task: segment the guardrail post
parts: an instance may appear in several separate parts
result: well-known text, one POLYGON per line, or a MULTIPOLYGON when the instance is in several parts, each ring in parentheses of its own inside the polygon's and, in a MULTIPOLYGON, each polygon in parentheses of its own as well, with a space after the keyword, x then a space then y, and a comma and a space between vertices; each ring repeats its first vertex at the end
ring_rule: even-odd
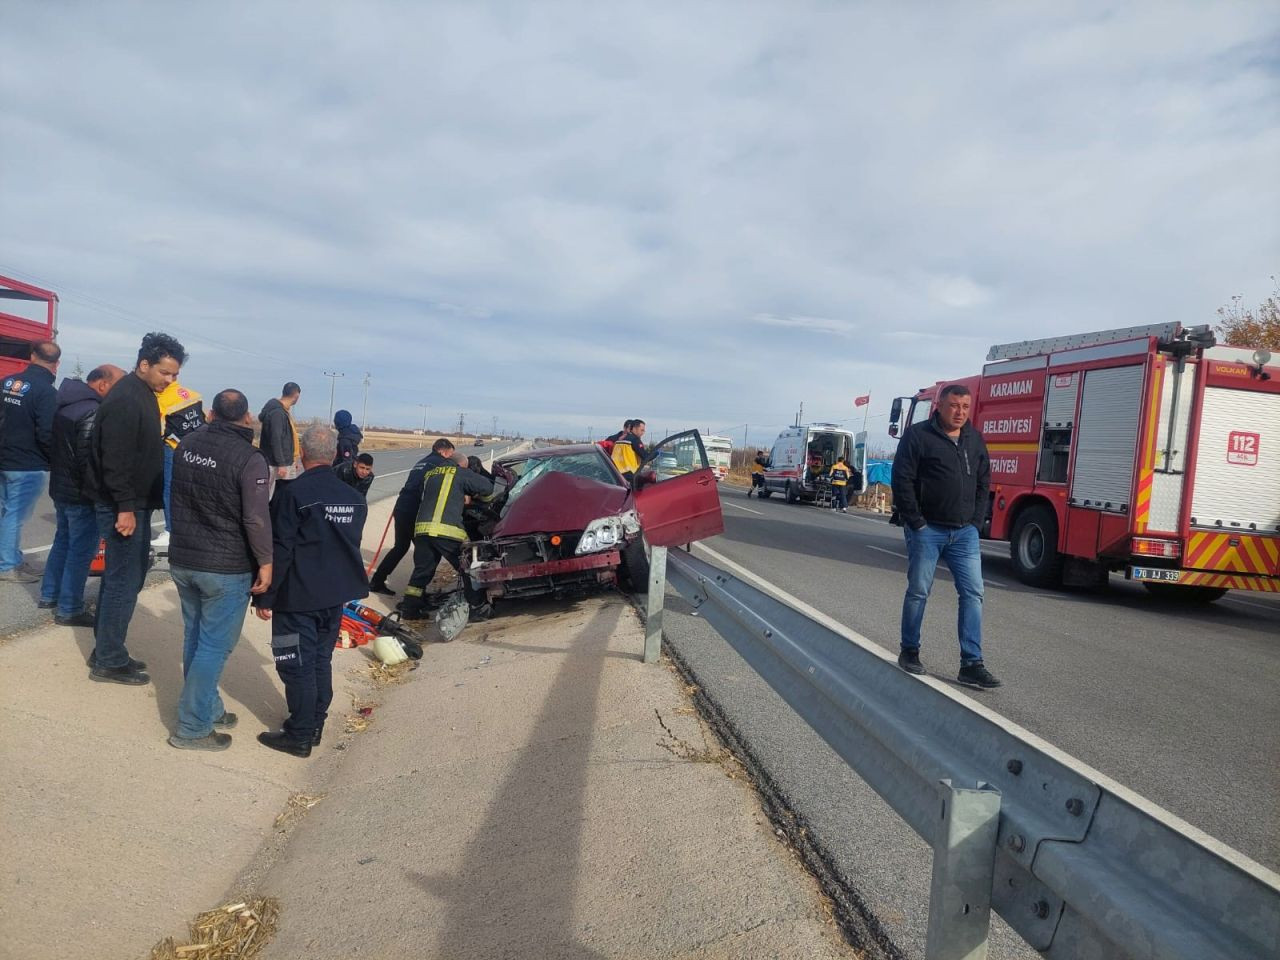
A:
POLYGON ((990 920, 991 898, 1001 798, 1000 791, 986 783, 978 783, 976 789, 955 788, 950 780, 942 780, 940 822, 934 835, 934 854, 926 950, 926 960, 986 960, 990 920))
POLYGON ((667 547, 653 546, 650 550, 650 572, 647 599, 644 656, 644 663, 653 663, 659 661, 661 649, 663 609, 666 583, 667 547))

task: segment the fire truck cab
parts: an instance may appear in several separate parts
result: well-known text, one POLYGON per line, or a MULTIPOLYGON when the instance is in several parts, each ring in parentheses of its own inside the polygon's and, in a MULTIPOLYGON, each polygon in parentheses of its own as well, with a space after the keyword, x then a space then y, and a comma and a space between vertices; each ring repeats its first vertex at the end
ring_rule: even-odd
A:
POLYGON ((1019 579, 1032 585, 1102 585, 1111 571, 1121 571, 1154 594, 1171 599, 1210 602, 1232 589, 1280 592, 1280 371, 1268 351, 1217 346, 1209 326, 1184 327, 1175 322, 993 346, 981 375, 937 384, 893 401, 890 432, 931 415, 939 392, 949 382, 965 383, 973 393, 972 422, 986 439, 991 459, 991 500, 986 537, 1010 541, 1010 554, 1019 579))
POLYGON ((55 339, 58 298, 55 293, 0 275, 0 380, 5 380, 22 371, 28 367, 32 342, 55 339))

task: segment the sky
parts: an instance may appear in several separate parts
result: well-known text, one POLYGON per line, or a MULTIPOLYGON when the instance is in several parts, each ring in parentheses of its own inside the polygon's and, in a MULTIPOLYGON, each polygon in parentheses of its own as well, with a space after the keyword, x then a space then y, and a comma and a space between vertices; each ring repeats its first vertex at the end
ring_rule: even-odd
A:
POLYGON ((1209 323, 1234 294, 1256 305, 1280 273, 1280 10, 1276 3, 729 3, 91 2, 7 0, 0 16, 0 272, 60 293, 59 338, 70 363, 131 362, 143 332, 173 332, 191 351, 181 380, 206 394, 235 385, 258 407, 291 379, 303 385, 300 416, 328 416, 330 398, 371 424, 450 430, 459 422, 527 435, 598 437, 637 415, 656 433, 697 427, 765 444, 796 417, 851 424, 883 439, 890 399, 938 380, 977 373, 991 344, 1149 322, 1209 323))

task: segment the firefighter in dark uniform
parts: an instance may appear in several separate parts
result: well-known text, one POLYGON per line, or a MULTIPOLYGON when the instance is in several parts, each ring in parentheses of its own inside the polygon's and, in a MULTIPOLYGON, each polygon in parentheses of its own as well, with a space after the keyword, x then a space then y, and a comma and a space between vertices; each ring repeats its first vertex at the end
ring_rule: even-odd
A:
POLYGON ((466 496, 479 499, 492 496, 493 481, 461 466, 453 459, 454 445, 445 438, 433 443, 432 454, 423 460, 422 491, 414 527, 414 569, 398 608, 405 619, 421 619, 426 613, 425 594, 441 558, 445 558, 458 573, 474 618, 485 618, 490 612, 484 593, 473 586, 461 562, 461 544, 468 538, 463 523, 466 496))
POLYGON ((284 683, 289 716, 279 731, 260 733, 257 740, 267 747, 304 758, 320 740, 332 696, 332 659, 344 603, 368 596, 368 585, 361 553, 361 541, 368 508, 361 494, 338 478, 331 467, 337 443, 336 433, 327 426, 308 427, 299 440, 304 471, 293 482, 278 487, 271 505, 273 536, 273 579, 268 590, 253 600, 258 618, 272 622, 272 650, 278 673, 284 683))

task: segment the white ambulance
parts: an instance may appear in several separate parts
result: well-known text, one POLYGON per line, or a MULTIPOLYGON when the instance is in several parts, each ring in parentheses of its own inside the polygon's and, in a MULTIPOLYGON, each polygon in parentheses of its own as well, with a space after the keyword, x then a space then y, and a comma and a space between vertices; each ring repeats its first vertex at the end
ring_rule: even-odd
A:
POLYGON ((769 464, 764 473, 764 486, 757 495, 763 499, 775 493, 785 497, 788 502, 815 501, 825 484, 824 478, 836 461, 842 458, 857 471, 858 475, 848 488, 850 494, 861 493, 865 487, 865 434, 856 434, 833 423, 813 423, 786 428, 779 436, 772 447, 769 464))

